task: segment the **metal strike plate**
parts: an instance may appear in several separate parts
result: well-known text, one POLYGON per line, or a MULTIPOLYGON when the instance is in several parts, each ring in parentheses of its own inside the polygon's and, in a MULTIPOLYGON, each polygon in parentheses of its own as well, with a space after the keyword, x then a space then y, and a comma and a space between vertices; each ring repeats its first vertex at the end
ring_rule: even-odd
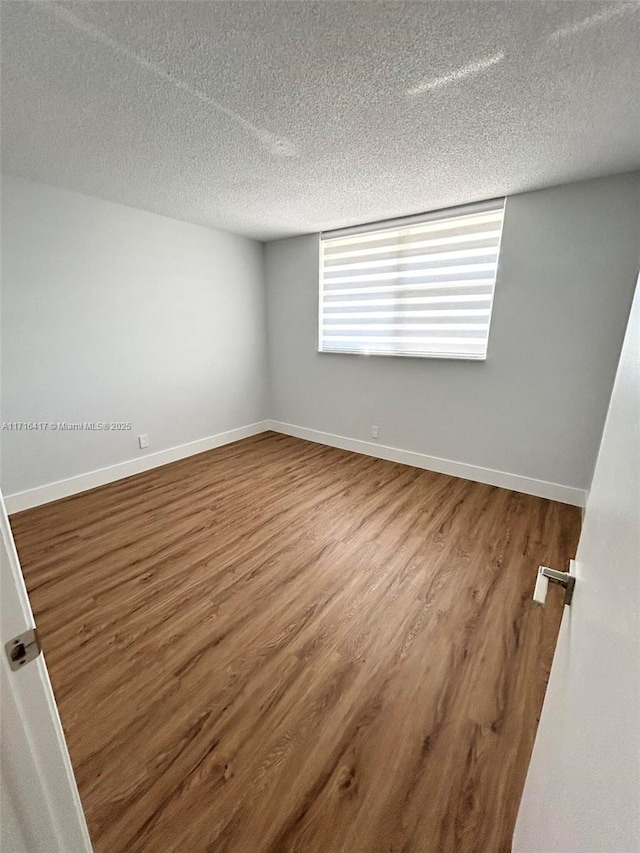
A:
POLYGON ((41 653, 41 648, 36 628, 28 630, 14 638, 5 644, 5 649, 11 670, 16 671, 20 669, 26 664, 35 659, 41 653))

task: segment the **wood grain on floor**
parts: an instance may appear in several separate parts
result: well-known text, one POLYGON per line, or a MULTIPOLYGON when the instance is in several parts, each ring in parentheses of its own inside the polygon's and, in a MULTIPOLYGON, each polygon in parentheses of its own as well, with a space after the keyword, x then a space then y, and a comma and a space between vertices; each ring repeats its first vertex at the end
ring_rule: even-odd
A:
POLYGON ((267 433, 61 501, 14 515, 11 519, 93 840, 97 853, 390 853, 501 853, 508 851, 561 615, 561 589, 552 586, 545 609, 531 603, 538 563, 564 569, 576 550, 580 510, 553 502, 273 434, 267 433))

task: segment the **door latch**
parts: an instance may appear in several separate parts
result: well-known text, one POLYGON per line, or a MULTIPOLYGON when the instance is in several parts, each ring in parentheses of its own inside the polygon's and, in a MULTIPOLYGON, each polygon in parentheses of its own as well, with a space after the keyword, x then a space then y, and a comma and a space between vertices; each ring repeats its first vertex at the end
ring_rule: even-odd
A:
POLYGON ((14 671, 18 670, 26 664, 36 658, 41 653, 41 648, 36 627, 32 628, 15 637, 5 644, 5 648, 10 667, 14 671))
POLYGON ((564 605, 570 605, 572 600, 575 584, 575 576, 567 572, 563 572, 544 566, 539 566, 533 597, 534 602, 543 605, 545 604, 549 581, 565 587, 564 605))

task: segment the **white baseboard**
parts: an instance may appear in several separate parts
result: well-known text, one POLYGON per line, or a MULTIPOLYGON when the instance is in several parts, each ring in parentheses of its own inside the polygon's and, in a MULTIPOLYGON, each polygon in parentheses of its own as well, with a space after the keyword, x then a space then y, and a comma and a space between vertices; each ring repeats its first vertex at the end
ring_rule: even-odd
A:
POLYGON ((584 490, 555 483, 530 478, 514 474, 437 457, 328 433, 277 421, 267 421, 269 429, 284 434, 322 444, 428 470, 532 495, 580 507, 584 507, 586 495, 584 490))
POLYGON ((586 494, 584 490, 415 452, 333 434, 272 420, 265 420, 110 466, 31 489, 5 496, 7 512, 11 514, 85 491, 230 443, 270 430, 318 443, 383 459, 533 495, 581 507, 585 505, 586 494))
POLYGON ((268 421, 262 421, 231 430, 181 445, 152 453, 103 468, 31 489, 5 496, 7 514, 11 514, 85 491, 194 455, 261 433, 270 428, 268 421))

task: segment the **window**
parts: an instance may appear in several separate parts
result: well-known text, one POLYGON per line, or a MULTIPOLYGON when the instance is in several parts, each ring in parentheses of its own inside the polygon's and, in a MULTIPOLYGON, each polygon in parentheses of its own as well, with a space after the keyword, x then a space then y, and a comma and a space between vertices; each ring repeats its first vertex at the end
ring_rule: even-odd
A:
POLYGON ((505 204, 504 199, 381 224, 325 233, 320 238, 320 269, 319 351, 330 352, 469 359, 484 360, 486 355, 505 204))

